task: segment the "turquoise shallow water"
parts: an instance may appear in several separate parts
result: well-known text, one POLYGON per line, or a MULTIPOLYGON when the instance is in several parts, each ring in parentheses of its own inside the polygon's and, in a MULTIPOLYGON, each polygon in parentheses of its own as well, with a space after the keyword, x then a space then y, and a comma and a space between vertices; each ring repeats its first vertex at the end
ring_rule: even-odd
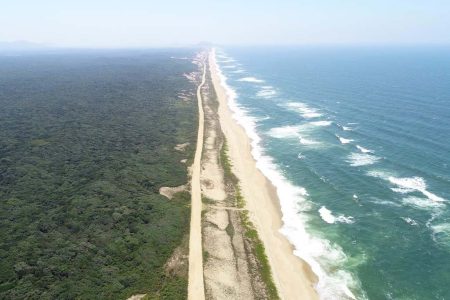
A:
POLYGON ((318 289, 323 298, 331 299, 351 297, 375 299, 450 299, 450 215, 449 211, 450 189, 450 49, 438 48, 236 48, 217 50, 217 58, 231 95, 235 96, 231 104, 240 123, 244 125, 253 139, 259 166, 278 187, 286 226, 282 230, 297 248, 296 254, 309 261, 320 278, 318 289))

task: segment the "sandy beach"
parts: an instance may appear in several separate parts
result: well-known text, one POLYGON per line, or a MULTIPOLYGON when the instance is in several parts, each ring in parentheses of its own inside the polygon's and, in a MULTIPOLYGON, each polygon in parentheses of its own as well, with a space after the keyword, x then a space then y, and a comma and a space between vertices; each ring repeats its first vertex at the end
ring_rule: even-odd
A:
POLYGON ((210 71, 219 102, 219 112, 220 124, 228 143, 229 149, 229 155, 232 162, 234 172, 240 181, 242 193, 246 201, 246 208, 250 211, 250 216, 265 246, 267 255, 270 263, 275 284, 282 299, 319 299, 313 286, 316 281, 316 277, 307 264, 293 254, 293 247, 279 231, 282 225, 282 216, 275 188, 259 170, 254 159, 251 154, 251 144, 249 138, 243 128, 233 119, 232 114, 228 106, 226 93, 220 81, 215 60, 214 52, 210 52, 209 59, 210 71))

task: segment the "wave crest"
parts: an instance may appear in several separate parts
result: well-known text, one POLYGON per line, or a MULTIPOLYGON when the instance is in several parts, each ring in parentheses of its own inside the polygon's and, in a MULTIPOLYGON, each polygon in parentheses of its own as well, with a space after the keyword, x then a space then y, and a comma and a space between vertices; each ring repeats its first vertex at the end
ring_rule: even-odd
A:
POLYGON ((349 162, 351 166, 360 166, 371 165, 379 161, 381 159, 378 157, 370 154, 360 153, 352 153, 347 157, 347 162, 349 162))
POLYGON ((276 91, 271 89, 262 89, 262 90, 257 92, 256 96, 258 97, 265 98, 272 98, 276 95, 276 91))
POLYGON ((351 224, 355 222, 353 217, 351 216, 343 216, 345 215, 334 216, 331 211, 324 206, 323 206, 319 209, 319 213, 322 219, 323 220, 327 223, 332 224, 337 223, 335 222, 351 224))
POLYGON ((339 140, 341 144, 348 144, 353 141, 354 141, 353 139, 349 139, 338 136, 340 135, 335 135, 338 140, 339 140))
POLYGON ((309 106, 304 103, 296 102, 291 102, 284 105, 289 109, 298 112, 299 112, 302 117, 308 119, 321 117, 322 115, 317 109, 309 107, 309 106))
POLYGON ((253 77, 244 77, 239 79, 238 80, 238 81, 245 82, 257 83, 261 83, 265 82, 264 80, 253 77))
MULTIPOLYGON (((395 177, 394 175, 381 171, 371 171, 367 173, 370 176, 377 177, 387 181, 397 187, 391 188, 391 190, 402 194, 406 194, 415 192, 419 192, 425 196, 430 201, 437 203, 442 203, 447 201, 443 198, 427 190, 428 187, 424 178, 416 176, 414 177, 395 177)), ((424 206, 419 204, 415 207, 422 207, 424 206)), ((411 204, 411 199, 406 201, 411 204)))
POLYGON ((359 145, 355 145, 357 146, 355 147, 363 153, 373 153, 375 152, 371 150, 363 147, 359 145))

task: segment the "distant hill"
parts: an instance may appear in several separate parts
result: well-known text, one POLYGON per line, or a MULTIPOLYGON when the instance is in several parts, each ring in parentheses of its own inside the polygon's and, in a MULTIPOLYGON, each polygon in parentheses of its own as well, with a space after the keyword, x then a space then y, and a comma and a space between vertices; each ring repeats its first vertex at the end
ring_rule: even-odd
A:
POLYGON ((41 43, 35 43, 27 41, 21 41, 5 42, 0 41, 0 52, 18 52, 35 51, 48 49, 52 48, 50 45, 41 43))

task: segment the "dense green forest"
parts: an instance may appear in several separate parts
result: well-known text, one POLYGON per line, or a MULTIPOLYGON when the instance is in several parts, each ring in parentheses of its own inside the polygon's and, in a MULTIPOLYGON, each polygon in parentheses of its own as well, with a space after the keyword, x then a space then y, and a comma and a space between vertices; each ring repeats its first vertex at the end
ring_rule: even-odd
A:
POLYGON ((172 201, 158 194, 160 186, 177 186, 187 182, 186 165, 179 160, 192 158, 196 136, 197 114, 195 101, 181 101, 176 95, 182 90, 194 91, 196 86, 181 75, 194 71, 196 67, 189 60, 174 59, 170 56, 193 56, 192 50, 160 50, 156 51, 101 51, 43 54, 0 58, 0 299, 123 299, 133 294, 144 292, 176 298, 185 292, 186 278, 167 278, 162 267, 189 229, 189 193, 179 193, 172 201), (192 142, 184 152, 174 150, 175 144, 192 142))

